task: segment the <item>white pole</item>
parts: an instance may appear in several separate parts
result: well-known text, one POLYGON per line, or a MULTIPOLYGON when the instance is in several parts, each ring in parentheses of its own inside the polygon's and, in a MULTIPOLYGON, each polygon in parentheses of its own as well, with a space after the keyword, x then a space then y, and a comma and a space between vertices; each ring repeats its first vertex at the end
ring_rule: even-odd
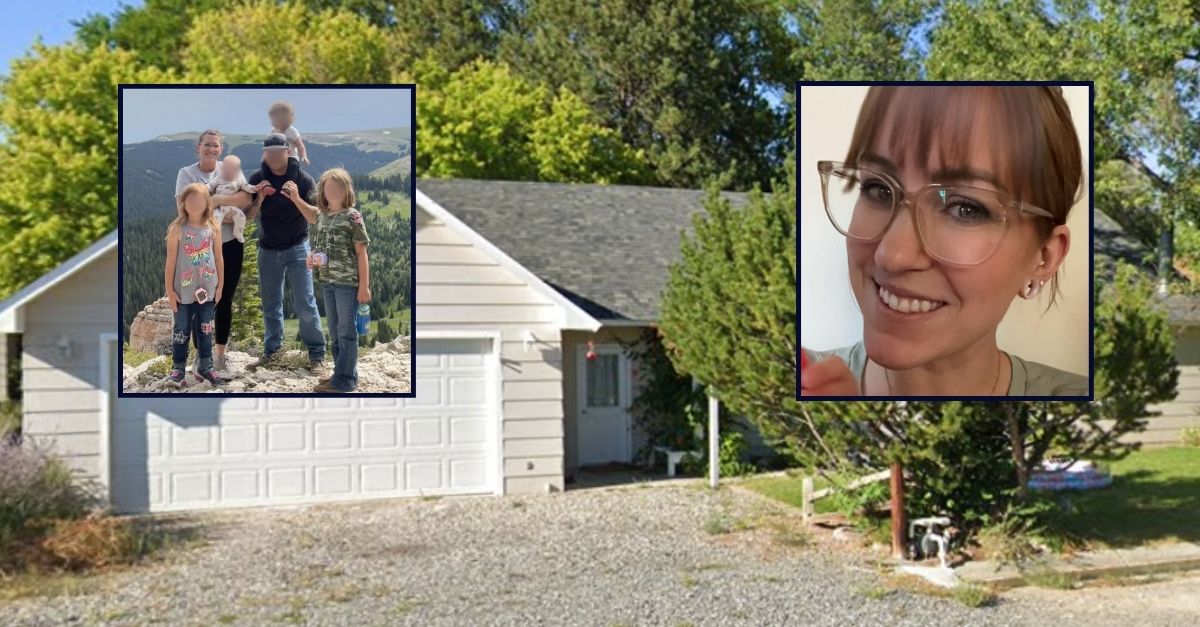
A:
POLYGON ((718 419, 719 405, 718 399, 710 395, 708 398, 709 418, 709 439, 710 487, 715 489, 718 485, 719 475, 719 423, 718 419))

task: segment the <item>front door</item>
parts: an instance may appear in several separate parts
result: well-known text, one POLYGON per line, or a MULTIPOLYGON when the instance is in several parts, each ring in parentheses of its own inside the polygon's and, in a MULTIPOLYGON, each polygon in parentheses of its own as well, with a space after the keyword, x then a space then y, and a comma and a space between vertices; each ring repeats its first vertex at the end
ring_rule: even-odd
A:
POLYGON ((578 429, 578 443, 579 465, 586 466, 617 462, 626 463, 632 461, 631 422, 628 410, 630 403, 630 371, 628 359, 618 345, 595 345, 595 357, 590 360, 586 358, 587 346, 580 346, 577 351, 578 429))

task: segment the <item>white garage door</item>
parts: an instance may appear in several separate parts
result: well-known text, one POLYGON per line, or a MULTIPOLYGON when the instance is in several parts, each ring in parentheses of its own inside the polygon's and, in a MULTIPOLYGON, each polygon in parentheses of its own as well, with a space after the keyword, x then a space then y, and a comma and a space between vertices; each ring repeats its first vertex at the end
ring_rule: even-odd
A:
POLYGON ((157 511, 303 503, 385 497, 494 492, 498 483, 497 443, 499 428, 491 339, 418 339, 415 353, 416 397, 411 399, 314 397, 238 398, 120 399, 113 417, 111 459, 113 504, 120 511, 157 511))

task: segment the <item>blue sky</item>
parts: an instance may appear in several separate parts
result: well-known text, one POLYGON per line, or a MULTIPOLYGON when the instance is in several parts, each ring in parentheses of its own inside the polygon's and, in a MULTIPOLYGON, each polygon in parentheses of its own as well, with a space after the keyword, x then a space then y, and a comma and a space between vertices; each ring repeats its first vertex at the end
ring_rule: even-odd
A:
POLYGON ((7 74, 12 60, 23 55, 40 35, 44 42, 51 45, 63 43, 73 38, 75 30, 70 21, 81 20, 91 13, 110 14, 123 5, 139 6, 143 3, 139 0, 127 0, 123 2, 118 0, 6 0, 5 5, 5 36, 0 39, 0 73, 7 74))
POLYGON ((275 100, 284 100, 292 104, 296 112, 295 126, 303 134, 409 126, 412 118, 407 89, 397 88, 365 89, 339 88, 272 88, 236 89, 214 88, 184 89, 139 88, 123 90, 123 143, 135 143, 166 134, 216 128, 227 134, 265 134, 270 128, 267 110, 275 100))

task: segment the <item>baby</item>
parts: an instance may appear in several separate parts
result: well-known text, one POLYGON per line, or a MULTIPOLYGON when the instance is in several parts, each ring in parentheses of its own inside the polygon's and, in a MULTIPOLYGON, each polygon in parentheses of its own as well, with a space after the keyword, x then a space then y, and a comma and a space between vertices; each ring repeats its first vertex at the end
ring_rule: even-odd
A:
MULTIPOLYGON (((220 164, 218 174, 209 181, 208 188, 210 194, 219 195, 227 195, 243 191, 253 194, 257 191, 255 187, 249 185, 242 172, 240 159, 233 155, 228 155, 220 164)), ((242 209, 235 206, 226 205, 214 208, 214 217, 218 223, 223 223, 226 214, 231 214, 233 218, 233 230, 235 238, 240 242, 244 242, 244 236, 246 217, 242 209)))
POLYGON ((293 125, 295 115, 293 107, 288 103, 283 101, 279 101, 272 104, 268 111, 273 133, 280 133, 285 136, 290 158, 294 158, 306 165, 310 163, 307 153, 307 149, 299 132, 293 125))

